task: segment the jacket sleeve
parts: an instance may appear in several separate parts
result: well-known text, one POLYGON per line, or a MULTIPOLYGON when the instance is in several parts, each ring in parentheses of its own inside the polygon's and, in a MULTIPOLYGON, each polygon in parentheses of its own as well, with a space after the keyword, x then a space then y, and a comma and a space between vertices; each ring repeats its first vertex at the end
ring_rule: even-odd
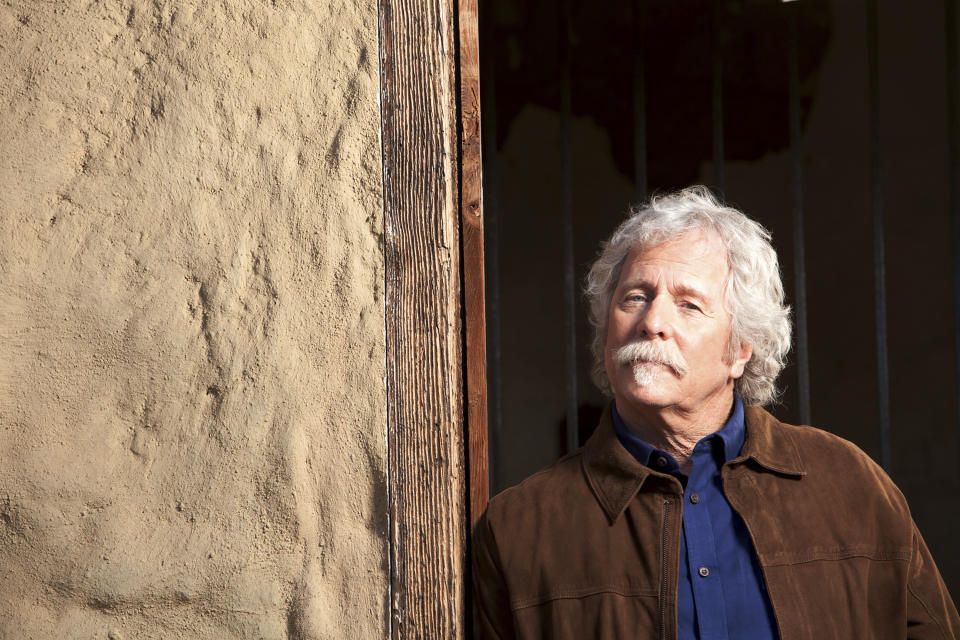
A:
POLYGON ((476 617, 475 626, 480 640, 511 640, 515 638, 507 588, 501 567, 495 539, 486 512, 479 521, 474 532, 473 557, 473 587, 476 617))
POLYGON ((907 585, 907 638, 919 640, 953 640, 960 639, 960 617, 953 601, 915 524, 913 524, 913 545, 907 585))

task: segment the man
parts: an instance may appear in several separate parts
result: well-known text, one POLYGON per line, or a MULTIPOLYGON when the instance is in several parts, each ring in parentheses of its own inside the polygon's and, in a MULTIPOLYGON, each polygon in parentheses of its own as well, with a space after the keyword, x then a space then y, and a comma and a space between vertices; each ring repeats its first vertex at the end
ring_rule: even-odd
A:
POLYGON ((960 638, 960 618, 900 493, 883 471, 853 444, 814 428, 783 425, 760 407, 777 397, 775 382, 790 347, 790 324, 776 257, 765 229, 734 209, 720 205, 705 188, 697 187, 658 198, 629 217, 605 244, 588 277, 586 292, 591 304, 597 383, 614 397, 586 446, 492 499, 475 532, 475 588, 479 630, 482 638, 784 638, 960 638))

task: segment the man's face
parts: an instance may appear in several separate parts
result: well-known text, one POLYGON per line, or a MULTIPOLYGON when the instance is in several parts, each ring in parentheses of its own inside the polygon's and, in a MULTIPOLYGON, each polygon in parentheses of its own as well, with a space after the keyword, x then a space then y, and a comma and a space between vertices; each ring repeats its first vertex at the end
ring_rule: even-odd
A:
POLYGON ((626 259, 610 304, 605 350, 605 367, 621 414, 635 419, 651 411, 674 410, 692 414, 707 407, 719 407, 732 401, 733 380, 741 375, 751 352, 749 345, 742 345, 731 362, 727 350, 732 318, 724 307, 724 292, 728 271, 725 249, 719 237, 712 231, 695 231, 645 251, 633 250, 626 259))

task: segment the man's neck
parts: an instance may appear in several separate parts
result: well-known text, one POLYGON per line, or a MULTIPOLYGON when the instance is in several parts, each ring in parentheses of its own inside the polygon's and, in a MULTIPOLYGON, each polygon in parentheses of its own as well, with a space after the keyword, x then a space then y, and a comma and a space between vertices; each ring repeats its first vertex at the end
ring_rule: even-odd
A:
POLYGON ((729 418, 733 408, 733 392, 719 397, 692 414, 676 407, 661 408, 645 407, 637 409, 626 403, 617 403, 617 410, 627 429, 633 434, 648 444, 673 456, 683 473, 688 474, 692 467, 691 457, 695 446, 701 439, 723 428, 729 418))

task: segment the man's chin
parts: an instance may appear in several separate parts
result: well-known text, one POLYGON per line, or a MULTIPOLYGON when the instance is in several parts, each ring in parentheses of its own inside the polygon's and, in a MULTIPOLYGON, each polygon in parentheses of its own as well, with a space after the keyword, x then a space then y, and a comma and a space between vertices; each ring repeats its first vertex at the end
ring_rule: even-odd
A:
POLYGON ((625 404, 636 408, 641 407, 648 409, 653 409, 671 406, 676 404, 677 399, 670 389, 664 388, 664 386, 656 383, 643 386, 632 385, 628 392, 618 402, 618 406, 625 404))
POLYGON ((662 376, 671 374, 673 370, 665 365, 658 363, 642 362, 633 365, 632 370, 634 381, 637 387, 645 388, 655 384, 662 376))

